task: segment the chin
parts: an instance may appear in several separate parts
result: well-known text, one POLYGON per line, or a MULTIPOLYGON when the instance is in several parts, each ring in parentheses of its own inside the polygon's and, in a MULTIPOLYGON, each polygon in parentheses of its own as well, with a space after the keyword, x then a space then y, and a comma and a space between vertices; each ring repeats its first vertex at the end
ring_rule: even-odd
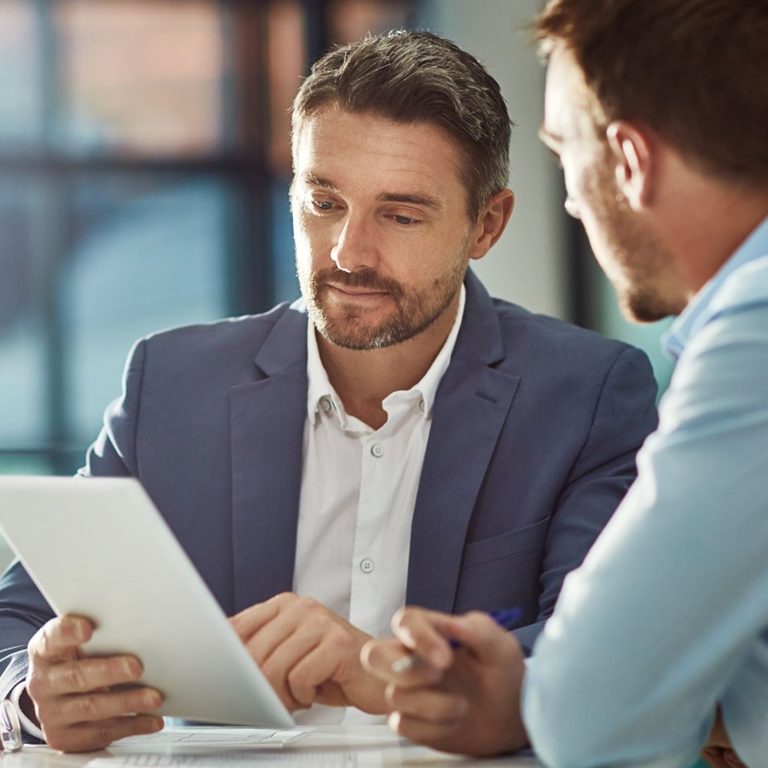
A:
POLYGON ((621 313, 628 321, 643 324, 653 323, 663 319, 673 314, 679 314, 676 310, 667 306, 661 298, 653 294, 631 291, 619 295, 619 301, 621 313))

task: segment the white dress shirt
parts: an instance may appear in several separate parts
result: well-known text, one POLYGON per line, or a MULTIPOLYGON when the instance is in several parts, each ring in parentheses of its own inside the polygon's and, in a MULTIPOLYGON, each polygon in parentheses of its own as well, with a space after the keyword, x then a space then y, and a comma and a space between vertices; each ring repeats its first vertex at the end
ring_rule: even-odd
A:
MULTIPOLYGON (((409 390, 391 393, 382 404, 389 417, 378 431, 346 413, 322 366, 313 324, 308 322, 308 398, 303 447, 303 466, 294 578, 294 593, 314 598, 364 631, 376 637, 390 635, 390 619, 405 602, 411 524, 431 423, 432 409, 439 384, 448 367, 463 316, 466 292, 462 285, 457 315, 445 344, 422 380, 409 390)), ((317 706, 295 715, 298 723, 383 722, 384 718, 350 709, 317 706)), ((18 701, 24 687, 23 681, 11 692, 25 732, 43 739, 42 731, 22 714, 18 701)))
MULTIPOLYGON (((448 367, 464 312, 465 290, 462 285, 457 315, 447 340, 424 377, 410 390, 393 392, 381 403, 389 418, 377 431, 345 412, 344 405, 330 383, 321 361, 313 324, 308 322, 308 398, 303 450, 303 465, 293 590, 299 595, 313 597, 360 629, 376 637, 391 635, 390 622, 394 613, 405 604, 411 526, 423 461, 431 427, 433 405, 440 381, 448 367)), ((316 706, 297 716, 298 723, 371 722, 370 716, 342 709, 316 706)))

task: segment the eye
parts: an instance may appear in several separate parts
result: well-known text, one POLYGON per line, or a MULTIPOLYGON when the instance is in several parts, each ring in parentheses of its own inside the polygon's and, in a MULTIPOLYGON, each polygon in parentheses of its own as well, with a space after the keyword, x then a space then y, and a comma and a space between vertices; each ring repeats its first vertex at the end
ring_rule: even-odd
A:
POLYGON ((419 222, 414 218, 402 215, 394 215, 393 219, 397 224, 405 226, 412 225, 419 222))
POLYGON ((311 202, 312 206, 316 209, 324 212, 333 210, 333 203, 330 201, 313 199, 311 202))

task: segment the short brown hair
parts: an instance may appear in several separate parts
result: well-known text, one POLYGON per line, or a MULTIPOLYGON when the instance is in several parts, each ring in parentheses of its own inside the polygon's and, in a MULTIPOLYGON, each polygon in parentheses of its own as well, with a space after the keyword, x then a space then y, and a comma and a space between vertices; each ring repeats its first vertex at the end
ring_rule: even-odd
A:
POLYGON ((622 119, 644 123, 706 173, 763 188, 768 182, 768 0, 549 0, 536 25, 535 33, 545 56, 560 44, 573 55, 597 104, 596 126, 601 129, 613 120, 622 119))
POLYGON ((293 131, 294 157, 302 120, 330 104, 354 113, 370 112, 403 123, 425 122, 440 127, 457 142, 464 159, 463 181, 467 192, 469 217, 474 220, 492 195, 506 187, 509 173, 509 147, 512 125, 498 84, 475 58, 451 42, 428 32, 394 31, 383 35, 369 36, 362 40, 333 50, 317 61, 296 96, 293 106, 293 131))

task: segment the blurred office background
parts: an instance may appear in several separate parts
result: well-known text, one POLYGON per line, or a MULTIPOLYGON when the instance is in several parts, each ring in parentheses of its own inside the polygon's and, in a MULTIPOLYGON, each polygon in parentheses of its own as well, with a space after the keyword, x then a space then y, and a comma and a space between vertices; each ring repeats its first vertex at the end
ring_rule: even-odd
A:
POLYGON ((290 176, 289 105, 311 63, 332 45, 395 27, 426 28, 447 36, 483 60, 502 86, 514 121, 511 185, 518 196, 509 232, 477 269, 493 294, 639 344, 650 353, 662 388, 670 371, 658 348, 659 327, 631 328, 619 318, 614 297, 592 260, 579 226, 563 212, 564 191, 560 171, 535 135, 541 122, 544 74, 524 29, 540 5, 538 0, 69 0, 0 0, 0 473, 73 473, 99 429, 105 405, 119 395, 122 366, 132 342, 139 336, 162 328, 262 310, 298 295, 287 194, 290 176))

